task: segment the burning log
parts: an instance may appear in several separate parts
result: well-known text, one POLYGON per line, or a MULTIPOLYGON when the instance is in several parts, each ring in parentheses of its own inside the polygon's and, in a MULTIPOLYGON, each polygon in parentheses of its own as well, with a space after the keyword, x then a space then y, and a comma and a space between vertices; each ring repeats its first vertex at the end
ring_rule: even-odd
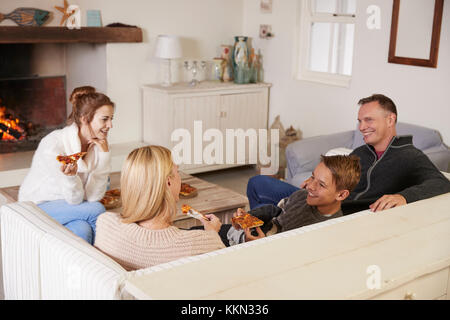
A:
POLYGON ((18 139, 22 137, 22 133, 20 131, 13 129, 2 123, 0 123, 0 130, 3 131, 2 134, 3 137, 3 132, 4 132, 12 136, 16 139, 18 139))

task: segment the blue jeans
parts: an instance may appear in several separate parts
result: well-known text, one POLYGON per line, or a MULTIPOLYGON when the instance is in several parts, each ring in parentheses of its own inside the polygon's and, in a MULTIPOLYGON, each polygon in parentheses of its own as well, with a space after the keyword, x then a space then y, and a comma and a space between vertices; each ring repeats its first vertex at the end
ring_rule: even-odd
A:
POLYGON ((106 211, 103 205, 99 202, 89 202, 85 201, 78 205, 70 205, 64 200, 57 200, 53 201, 49 201, 37 205, 50 216, 75 234, 88 242, 93 245, 94 241, 96 228, 96 221, 98 216, 102 213, 106 211))
POLYGON ((290 184, 268 176, 263 175, 259 175, 253 177, 249 179, 247 187, 247 195, 250 205, 250 209, 254 209, 263 205, 271 204, 276 206, 280 200, 291 195, 291 194, 296 191, 300 189, 290 184))

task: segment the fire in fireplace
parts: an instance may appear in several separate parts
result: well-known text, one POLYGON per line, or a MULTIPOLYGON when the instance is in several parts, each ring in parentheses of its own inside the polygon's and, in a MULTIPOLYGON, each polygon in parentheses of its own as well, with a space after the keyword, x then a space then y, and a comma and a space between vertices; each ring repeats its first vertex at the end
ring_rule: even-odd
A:
POLYGON ((25 138, 26 134, 22 124, 18 118, 16 118, 12 115, 7 113, 6 107, 1 105, 1 98, 0 101, 0 140, 4 141, 9 140, 22 140, 25 138))
POLYGON ((65 76, 56 76, 54 77, 34 77, 18 78, 0 79, 0 153, 7 153, 34 150, 36 149, 41 139, 50 132, 56 129, 64 126, 67 114, 66 105, 65 76))

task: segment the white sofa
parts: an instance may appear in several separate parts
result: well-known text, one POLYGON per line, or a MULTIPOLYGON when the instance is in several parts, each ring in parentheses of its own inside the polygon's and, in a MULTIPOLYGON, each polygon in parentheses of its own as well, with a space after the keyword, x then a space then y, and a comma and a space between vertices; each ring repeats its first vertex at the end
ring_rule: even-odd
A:
MULTIPOLYGON (((450 223, 450 193, 375 214, 366 211, 301 228, 259 240, 198 256, 183 259, 146 269, 130 272, 53 220, 35 205, 29 202, 17 202, 1 206, 1 237, 5 299, 127 299, 131 298, 184 299, 260 299, 293 299, 312 298, 316 299, 369 298, 397 289, 428 274, 432 274, 435 282, 438 276, 439 288, 435 285, 431 294, 418 298, 446 298, 450 259, 450 228, 444 227, 450 223), (390 278, 377 292, 365 289, 365 270, 360 267, 374 262, 363 260, 379 255, 384 256, 385 251, 387 256, 392 255, 392 263, 377 261, 390 278), (417 234, 426 239, 426 245, 412 248, 409 242, 401 242, 402 237, 409 236, 413 241, 419 241, 417 234), (415 258, 401 263, 403 269, 399 268, 395 257, 404 255, 415 258), (148 289, 135 287, 146 283, 148 289), (240 274, 232 270, 244 270, 240 274), (214 281, 204 281, 205 277, 214 281)), ((393 298, 402 297, 394 294, 393 298)))
POLYGON ((3 269, 3 284, 6 299, 122 299, 121 285, 127 271, 117 263, 96 249, 51 218, 43 211, 31 202, 16 202, 1 207, 1 234, 3 269))

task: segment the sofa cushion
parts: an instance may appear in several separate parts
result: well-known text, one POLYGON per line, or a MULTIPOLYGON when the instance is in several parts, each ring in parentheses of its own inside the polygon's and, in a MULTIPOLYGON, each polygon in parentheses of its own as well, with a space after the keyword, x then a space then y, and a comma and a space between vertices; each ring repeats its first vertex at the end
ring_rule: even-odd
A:
MULTIPOLYGON (((438 131, 428 128, 417 125, 399 122, 396 126, 397 130, 397 135, 413 135, 413 143, 415 147, 423 151, 431 147, 441 145, 442 141, 441 137, 438 131)), ((363 137, 357 126, 355 131, 352 149, 354 149, 364 144, 363 137)))
POLYGON ((21 299, 27 297, 31 299, 109 299, 120 298, 120 289, 121 281, 126 272, 121 266, 67 229, 50 217, 32 202, 16 202, 2 207, 1 212, 2 239, 5 288, 5 299, 21 299), (20 288, 30 280, 37 289, 28 294, 22 293, 20 288))

